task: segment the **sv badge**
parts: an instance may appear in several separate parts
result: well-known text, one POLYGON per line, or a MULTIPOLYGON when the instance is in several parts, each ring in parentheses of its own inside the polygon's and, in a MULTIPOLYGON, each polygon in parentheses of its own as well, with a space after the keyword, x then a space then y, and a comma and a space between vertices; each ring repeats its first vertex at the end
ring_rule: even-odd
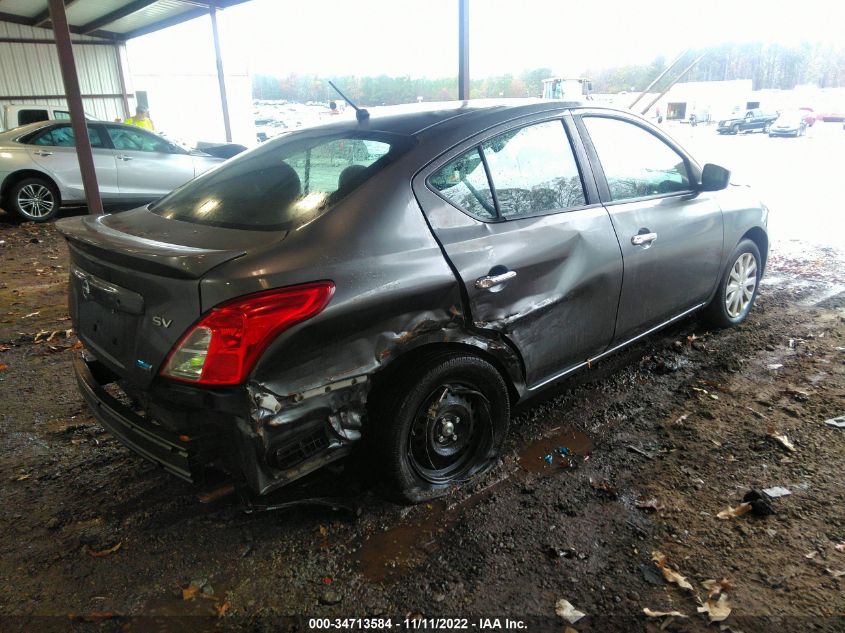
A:
POLYGON ((169 328, 172 323, 172 319, 167 319, 163 317, 159 316, 153 316, 152 318, 153 322, 156 326, 160 326, 165 328, 169 328))

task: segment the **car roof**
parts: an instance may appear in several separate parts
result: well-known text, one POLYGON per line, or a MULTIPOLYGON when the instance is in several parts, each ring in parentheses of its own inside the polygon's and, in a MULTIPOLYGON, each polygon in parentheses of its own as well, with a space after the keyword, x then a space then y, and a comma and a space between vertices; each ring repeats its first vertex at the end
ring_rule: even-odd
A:
POLYGON ((359 129, 412 136, 417 136, 433 130, 447 122, 458 123, 469 126, 481 119, 486 119, 500 112, 503 119, 512 118, 545 111, 556 111, 584 105, 580 102, 568 102, 553 100, 531 99, 479 99, 477 100, 418 103, 390 106, 367 108, 370 118, 362 122, 351 119, 330 123, 323 127, 339 130, 359 129))

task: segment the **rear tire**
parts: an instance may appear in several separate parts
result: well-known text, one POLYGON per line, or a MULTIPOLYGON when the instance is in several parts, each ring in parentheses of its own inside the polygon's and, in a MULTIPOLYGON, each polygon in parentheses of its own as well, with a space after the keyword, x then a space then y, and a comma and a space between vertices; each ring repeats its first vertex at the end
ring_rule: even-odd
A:
POLYGON ((729 263, 719 284, 716 294, 703 313, 705 320, 717 327, 727 328, 737 325, 746 319, 756 300, 762 271, 762 259, 757 245, 749 239, 744 239, 739 243, 729 259, 729 263))
POLYGON ((479 357, 461 352, 437 352, 426 357, 402 374, 397 383, 392 383, 383 402, 373 402, 370 439, 382 472, 389 496, 402 502, 418 503, 445 495, 455 486, 486 470, 493 465, 506 435, 510 414, 509 394, 504 379, 494 366, 479 357))
POLYGON ((56 216, 60 207, 60 199, 58 190, 53 183, 43 178, 34 177, 24 179, 12 185, 9 189, 5 199, 9 210, 25 221, 40 222, 47 222, 56 216))

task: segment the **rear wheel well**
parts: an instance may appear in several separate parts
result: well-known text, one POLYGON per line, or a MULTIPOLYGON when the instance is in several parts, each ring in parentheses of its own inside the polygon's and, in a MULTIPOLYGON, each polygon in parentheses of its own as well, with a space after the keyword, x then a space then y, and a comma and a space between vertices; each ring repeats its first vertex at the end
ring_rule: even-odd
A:
POLYGON ((372 394, 377 399, 381 390, 391 388, 402 374, 419 365, 429 357, 446 353, 473 355, 489 363, 498 371, 506 385, 511 403, 515 403, 519 398, 519 394, 510 375, 500 360, 488 352, 475 346, 457 342, 448 343, 432 343, 423 345, 410 350, 389 364, 374 375, 372 394))
POLYGON ((768 243, 769 243, 767 234, 760 227, 753 227, 743 235, 740 241, 744 239, 749 239, 755 243, 760 253, 762 261, 761 264, 762 269, 765 270, 768 254, 768 243))
POLYGON ((36 170, 27 170, 25 169, 9 174, 0 187, 0 203, 4 203, 9 190, 17 183, 28 178, 38 178, 51 184, 59 196, 58 203, 61 207, 61 196, 59 188, 56 182, 50 177, 44 173, 36 170))

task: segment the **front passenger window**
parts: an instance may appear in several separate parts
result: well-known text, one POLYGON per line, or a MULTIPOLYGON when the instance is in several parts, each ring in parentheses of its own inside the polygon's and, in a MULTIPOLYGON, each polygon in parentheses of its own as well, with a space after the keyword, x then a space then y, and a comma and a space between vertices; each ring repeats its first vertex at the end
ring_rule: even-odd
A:
POLYGON ((685 159, 672 148, 653 134, 641 127, 623 120, 605 117, 585 116, 583 120, 604 172, 611 199, 616 201, 690 190, 690 181, 685 159))
POLYGON ((169 144, 163 139, 139 130, 135 130, 128 127, 114 127, 108 126, 108 132, 115 149, 121 151, 142 151, 147 152, 170 153, 171 149, 169 144))

